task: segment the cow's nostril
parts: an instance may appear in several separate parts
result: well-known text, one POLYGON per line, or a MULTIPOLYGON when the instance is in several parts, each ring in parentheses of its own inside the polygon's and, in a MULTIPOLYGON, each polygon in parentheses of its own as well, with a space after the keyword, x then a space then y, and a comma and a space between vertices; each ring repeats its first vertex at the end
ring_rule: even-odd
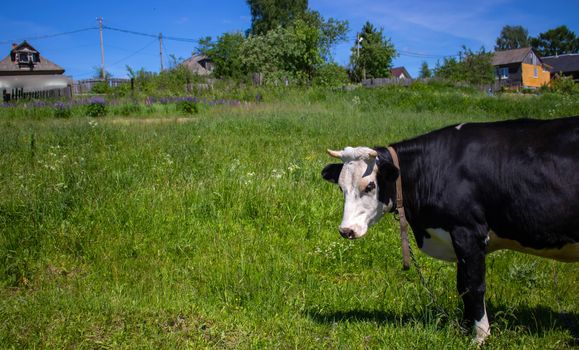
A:
POLYGON ((348 239, 352 239, 355 237, 354 232, 352 229, 346 228, 340 228, 339 231, 342 236, 343 237, 348 239))

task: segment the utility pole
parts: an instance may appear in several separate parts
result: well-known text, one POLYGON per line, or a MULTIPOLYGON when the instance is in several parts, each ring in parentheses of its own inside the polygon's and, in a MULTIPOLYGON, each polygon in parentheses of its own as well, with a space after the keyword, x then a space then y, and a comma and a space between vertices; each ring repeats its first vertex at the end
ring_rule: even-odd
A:
POLYGON ((356 43, 357 49, 357 58, 359 61, 360 51, 359 53, 360 49, 359 45, 360 43, 360 36, 358 32, 357 37, 356 43))
POLYGON ((103 17, 96 18, 99 25, 100 42, 101 56, 101 77, 104 81, 105 79, 105 68, 104 55, 103 36, 103 17))
POLYGON ((160 53, 160 69, 161 73, 164 69, 163 56, 163 40, 162 33, 159 33, 159 37, 160 53))
MULTIPOLYGON (((357 43, 356 41, 357 47, 357 64, 359 64, 360 50, 360 44, 364 39, 362 36, 361 38, 359 32, 357 35, 357 43)), ((363 78, 364 80, 366 79, 365 62, 363 65, 363 78)))

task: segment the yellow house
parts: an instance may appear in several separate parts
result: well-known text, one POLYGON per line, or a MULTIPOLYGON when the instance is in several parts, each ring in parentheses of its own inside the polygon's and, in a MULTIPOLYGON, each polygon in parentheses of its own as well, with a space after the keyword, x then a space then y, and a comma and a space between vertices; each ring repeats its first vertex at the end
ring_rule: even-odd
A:
POLYGON ((543 85, 549 84, 550 80, 550 75, 549 66, 545 64, 532 48, 522 48, 495 52, 492 63, 496 70, 496 80, 499 86, 503 87, 518 88, 537 88, 543 85))

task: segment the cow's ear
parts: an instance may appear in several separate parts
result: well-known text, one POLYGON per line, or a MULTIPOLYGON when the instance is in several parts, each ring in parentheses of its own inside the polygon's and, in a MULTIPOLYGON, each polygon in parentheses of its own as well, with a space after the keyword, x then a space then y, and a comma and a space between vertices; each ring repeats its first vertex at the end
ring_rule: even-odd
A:
POLYGON ((342 170, 343 164, 344 163, 337 163, 335 164, 330 164, 323 168, 322 173, 321 173, 323 178, 328 181, 334 183, 338 183, 339 176, 342 170))
POLYGON ((380 158, 378 162, 378 166, 379 172, 382 176, 384 176, 387 181, 391 182, 395 182, 399 175, 399 170, 391 161, 380 158))

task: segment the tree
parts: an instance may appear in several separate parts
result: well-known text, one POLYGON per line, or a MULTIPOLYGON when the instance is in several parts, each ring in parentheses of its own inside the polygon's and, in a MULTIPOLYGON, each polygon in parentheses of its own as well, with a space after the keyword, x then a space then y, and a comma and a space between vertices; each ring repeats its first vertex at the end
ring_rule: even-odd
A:
POLYGON ((109 80, 112 76, 112 75, 109 71, 105 70, 103 71, 101 67, 94 66, 93 69, 93 79, 102 79, 104 75, 104 80, 109 80))
POLYGON ((366 22, 357 37, 358 42, 354 45, 350 59, 353 74, 356 80, 363 79, 367 77, 388 77, 390 74, 390 70, 393 58, 396 56, 396 50, 390 40, 384 37, 383 33, 383 29, 376 29, 370 22, 366 22))
POLYGON ((492 54, 483 48, 475 52, 463 46, 462 50, 457 54, 462 59, 458 60, 454 57, 445 58, 442 65, 437 64, 435 71, 435 76, 441 78, 454 82, 464 82, 475 85, 486 84, 491 84, 494 80, 494 68, 492 64, 492 54))
POLYGON ((443 79, 450 81, 455 82, 463 81, 462 70, 456 57, 452 56, 453 57, 445 57, 442 64, 437 62, 434 73, 435 77, 443 79))
POLYGON ((294 26, 297 20, 302 20, 309 26, 316 28, 320 31, 318 45, 320 54, 325 61, 331 61, 332 56, 331 50, 337 43, 347 40, 346 36, 349 29, 348 22, 338 20, 334 18, 324 19, 318 11, 308 10, 308 0, 247 0, 252 16, 252 25, 248 33, 254 35, 264 35, 269 31, 277 29, 277 27, 288 28, 294 26))
POLYGON ((529 47, 530 45, 530 38, 527 29, 519 25, 513 26, 505 25, 502 29, 500 34, 496 41, 495 51, 502 51, 520 48, 529 47))
POLYGON ((215 44, 211 36, 205 36, 207 37, 200 38, 198 41, 198 46, 195 48, 194 53, 206 55, 208 56, 208 51, 212 49, 215 44))
POLYGON ((423 79, 427 79, 432 77, 432 72, 429 67, 427 62, 425 61, 423 61, 421 67, 419 78, 423 79))
POLYGON ((278 26, 285 27, 289 26, 295 20, 299 18, 303 18, 308 8, 308 0, 246 0, 250 8, 252 19, 251 27, 248 33, 255 35, 262 35, 267 33, 268 31, 276 29, 278 26))
POLYGON ((179 67, 183 62, 185 59, 182 57, 178 57, 174 54, 169 54, 168 67, 169 70, 175 69, 179 67))
POLYGON ((318 46, 321 57, 327 62, 332 60, 332 49, 337 43, 344 42, 347 40, 347 34, 349 31, 349 24, 347 20, 342 21, 331 17, 327 20, 322 17, 318 11, 309 10, 305 14, 303 20, 309 25, 319 30, 319 41, 318 46))
POLYGON ((225 33, 217 38, 216 42, 211 41, 210 37, 199 40, 198 52, 207 55, 213 62, 215 66, 213 73, 217 78, 230 78, 240 80, 247 76, 247 71, 243 65, 241 57, 241 49, 245 40, 244 34, 237 32, 233 33, 225 33))
POLYGON ((531 44, 540 56, 551 56, 572 53, 577 53, 579 50, 579 38, 577 38, 574 32, 570 31, 567 26, 563 25, 539 34, 539 37, 531 39, 531 44))
POLYGON ((319 30, 310 26, 301 19, 296 21, 288 28, 279 27, 262 35, 250 35, 243 44, 241 50, 241 58, 244 66, 248 72, 263 73, 266 82, 278 81, 288 79, 302 84, 311 79, 315 71, 315 67, 323 62, 318 50, 319 38, 319 30))
POLYGON ((349 82, 349 78, 347 69, 341 66, 336 63, 332 62, 333 63, 325 63, 317 67, 313 81, 313 85, 332 87, 343 86, 349 82))
POLYGON ((463 74, 466 82, 474 85, 489 84, 493 83, 495 79, 495 69, 492 63, 492 53, 485 50, 483 46, 477 53, 472 51, 463 46, 463 52, 464 58, 462 64, 463 74))

